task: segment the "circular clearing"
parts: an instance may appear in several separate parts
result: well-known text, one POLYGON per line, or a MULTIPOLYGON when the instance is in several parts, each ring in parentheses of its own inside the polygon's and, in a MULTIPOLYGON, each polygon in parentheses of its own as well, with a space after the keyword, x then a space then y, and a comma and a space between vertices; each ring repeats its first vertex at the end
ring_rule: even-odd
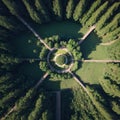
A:
POLYGON ((59 73, 65 73, 69 72, 70 68, 71 69, 73 65, 73 57, 71 53, 69 52, 67 48, 63 48, 55 49, 55 48, 51 50, 48 54, 47 58, 47 62, 51 70, 51 71, 59 73))
POLYGON ((66 55, 65 54, 61 54, 56 56, 55 56, 54 60, 57 66, 58 65, 60 67, 64 67, 67 63, 68 59, 66 55))

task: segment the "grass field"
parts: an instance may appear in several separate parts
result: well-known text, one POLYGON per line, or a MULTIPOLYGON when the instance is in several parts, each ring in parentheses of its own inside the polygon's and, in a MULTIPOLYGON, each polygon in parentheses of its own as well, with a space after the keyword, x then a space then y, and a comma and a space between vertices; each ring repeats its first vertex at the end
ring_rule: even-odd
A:
POLYGON ((103 76, 105 65, 107 63, 83 63, 81 68, 75 73, 80 76, 81 80, 86 83, 93 84, 99 84, 99 80, 101 77, 102 76, 103 76))
POLYGON ((109 59, 107 51, 107 46, 104 46, 100 45, 101 41, 96 34, 97 33, 92 32, 81 45, 81 49, 83 56, 83 58, 88 59, 102 59, 100 60, 105 59, 109 59))

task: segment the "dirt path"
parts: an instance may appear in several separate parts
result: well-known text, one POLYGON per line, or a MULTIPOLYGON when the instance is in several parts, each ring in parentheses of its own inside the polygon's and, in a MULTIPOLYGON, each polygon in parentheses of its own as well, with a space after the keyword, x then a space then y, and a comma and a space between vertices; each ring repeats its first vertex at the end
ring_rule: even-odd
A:
POLYGON ((107 46, 111 45, 119 40, 115 40, 108 42, 104 43, 100 43, 100 45, 107 46))
POLYGON ((80 45, 88 36, 96 27, 94 24, 93 26, 91 26, 87 33, 82 37, 78 44, 80 45))
POLYGON ((46 79, 49 74, 46 72, 43 76, 38 82, 35 86, 35 88, 38 88, 41 83, 46 79))
POLYGON ((86 88, 80 81, 73 72, 69 71, 69 72, 73 77, 76 82, 82 87, 85 92, 89 95, 89 92, 86 88))
POLYGON ((14 111, 16 110, 16 104, 15 106, 11 108, 11 109, 5 116, 0 119, 1 120, 5 120, 6 117, 14 111))
POLYGON ((51 49, 44 41, 36 32, 24 19, 20 16, 17 16, 18 19, 31 31, 35 36, 36 37, 39 39, 42 44, 44 44, 44 45, 47 49, 51 50, 51 49))
POLYGON ((120 60, 77 60, 81 62, 92 63, 120 63, 120 60))
POLYGON ((56 94, 56 120, 61 120, 61 91, 57 91, 56 94))
POLYGON ((104 106, 103 108, 102 104, 99 103, 91 94, 87 89, 80 81, 76 76, 75 74, 70 71, 69 73, 72 75, 75 80, 83 89, 87 94, 91 100, 93 104, 93 106, 94 104, 96 108, 101 114, 101 111, 103 115, 107 120, 108 118, 109 115, 109 120, 112 120, 112 118, 108 112, 109 111, 104 110, 104 106), (107 116, 106 117, 106 115, 107 115, 107 116))

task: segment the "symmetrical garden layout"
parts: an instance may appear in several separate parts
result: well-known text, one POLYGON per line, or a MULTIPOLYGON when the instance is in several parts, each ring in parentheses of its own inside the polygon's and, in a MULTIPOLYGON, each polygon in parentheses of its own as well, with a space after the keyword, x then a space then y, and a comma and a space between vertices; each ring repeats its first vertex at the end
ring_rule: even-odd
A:
POLYGON ((0 3, 0 8, 6 11, 4 12, 0 12, 0 49, 1 53, 0 58, 0 66, 1 64, 0 75, 0 119, 3 120, 72 120, 120 120, 120 41, 120 2, 99 0, 94 1, 86 0, 68 0, 63 1, 57 0, 49 0, 45 1, 39 0, 32 1, 24 0, 20 1, 8 0, 2 0, 0 3), (10 19, 6 20, 8 16, 10 19), (9 37, 11 41, 8 41, 9 37))

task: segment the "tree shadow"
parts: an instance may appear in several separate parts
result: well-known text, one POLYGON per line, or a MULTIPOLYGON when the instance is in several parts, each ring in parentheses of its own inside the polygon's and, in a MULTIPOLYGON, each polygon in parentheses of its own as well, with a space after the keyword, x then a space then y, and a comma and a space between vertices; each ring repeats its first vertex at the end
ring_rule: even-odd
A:
POLYGON ((95 32, 94 31, 92 32, 91 33, 85 40, 81 45, 81 49, 83 56, 84 59, 92 59, 88 57, 90 53, 91 54, 94 50, 95 51, 97 46, 101 43, 101 40, 95 32))
POLYGON ((49 37, 50 37, 54 35, 58 35, 61 37, 59 38, 67 39, 71 38, 73 39, 77 39, 82 37, 82 35, 83 34, 79 33, 80 28, 81 30, 81 25, 77 23, 75 23, 71 20, 65 20, 63 21, 53 21, 46 23, 41 24, 43 25, 39 25, 33 26, 33 27, 42 38, 49 37))
POLYGON ((99 97, 98 98, 100 102, 107 107, 109 107, 109 104, 108 103, 109 103, 109 99, 111 99, 111 97, 107 94, 104 91, 102 88, 99 84, 88 84, 88 83, 86 83, 86 86, 88 86, 94 90, 95 91, 99 94, 99 97), (102 102, 103 99, 105 100, 102 102), (100 96, 101 96, 101 97, 100 96), (99 98, 100 98, 100 99, 99 98))
POLYGON ((61 104, 62 102, 61 107, 61 119, 64 120, 70 120, 71 118, 71 116, 72 112, 70 107, 72 102, 73 97, 72 90, 70 89, 66 89, 62 91, 61 94, 61 104))
POLYGON ((59 81, 53 81, 49 79, 49 77, 45 80, 44 81, 42 85, 43 88, 47 91, 57 91, 61 89, 60 86, 61 81, 57 80, 59 81))

